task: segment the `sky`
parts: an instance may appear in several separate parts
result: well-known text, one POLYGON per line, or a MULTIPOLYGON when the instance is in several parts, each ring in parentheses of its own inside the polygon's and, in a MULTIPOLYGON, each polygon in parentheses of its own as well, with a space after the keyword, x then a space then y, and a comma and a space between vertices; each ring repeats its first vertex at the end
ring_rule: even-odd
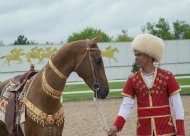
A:
POLYGON ((19 35, 23 35, 28 38, 29 41, 33 41, 42 44, 47 42, 60 43, 61 41, 66 42, 67 38, 75 32, 79 32, 88 27, 98 28, 111 37, 116 38, 120 33, 121 35, 121 30, 126 30, 128 35, 133 37, 137 35, 142 33, 141 27, 146 25, 147 22, 153 23, 157 23, 160 17, 165 18, 170 25, 171 23, 178 20, 182 21, 186 21, 186 23, 190 24, 190 0, 0 0, 0 40, 5 44, 9 44, 13 43, 19 35))

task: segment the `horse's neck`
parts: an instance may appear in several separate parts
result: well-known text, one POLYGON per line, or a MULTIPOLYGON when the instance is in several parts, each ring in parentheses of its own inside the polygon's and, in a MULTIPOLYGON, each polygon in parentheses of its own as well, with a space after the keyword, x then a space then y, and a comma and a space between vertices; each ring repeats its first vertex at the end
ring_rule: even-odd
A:
MULTIPOLYGON (((66 80, 67 79, 64 79, 60 78, 50 65, 50 63, 48 63, 44 68, 44 69, 39 72, 35 78, 34 82, 32 82, 32 85, 27 96, 28 96, 28 99, 32 101, 31 102, 42 110, 48 112, 46 113, 56 112, 60 107, 60 99, 62 96, 61 94, 65 86, 66 80), (52 107, 53 108, 48 108, 48 107, 52 107), (35 100, 35 101, 32 100, 36 99, 35 100), (48 102, 48 106, 47 104, 48 102)), ((53 64, 56 68, 59 71, 66 76, 70 76, 68 75, 73 71, 68 69, 70 69, 67 62, 65 61, 64 57, 60 56, 59 54, 55 54, 55 56, 51 59, 53 64), (64 62, 64 65, 61 64, 64 62), (64 67, 59 67, 62 66, 64 67), (63 68, 66 67, 68 68, 63 68)))
MULTIPOLYGON (((57 52, 52 58, 51 60, 54 65, 64 76, 69 77, 70 74, 74 71, 75 63, 76 63, 75 60, 77 52, 76 51, 80 49, 79 46, 74 45, 70 44, 72 45, 66 45, 64 46, 60 49, 57 52), (75 48, 77 47, 78 49, 75 48)), ((48 71, 47 78, 49 84, 54 85, 51 87, 54 87, 60 90, 63 90, 66 82, 66 79, 61 79, 52 69, 48 63, 47 70, 48 71)))
MULTIPOLYGON (((52 68, 49 63, 48 63, 43 70, 40 71, 35 77, 29 90, 27 97, 31 102, 42 110, 47 113, 52 113, 50 114, 57 112, 59 109, 61 105, 59 99, 60 101, 62 91, 63 91, 66 81, 66 79, 62 79, 52 68), (56 95, 53 96, 57 96, 58 93, 58 99, 52 96, 51 92, 52 92, 56 95), (45 79, 44 77, 43 75, 45 75, 45 79)), ((68 77, 69 77, 70 73, 74 70, 76 63, 76 58, 82 53, 84 53, 85 49, 84 43, 76 43, 76 44, 63 47, 57 51, 53 57, 51 58, 53 64, 59 72, 64 75, 68 77), (75 49, 74 45, 75 46, 77 47, 75 49)))

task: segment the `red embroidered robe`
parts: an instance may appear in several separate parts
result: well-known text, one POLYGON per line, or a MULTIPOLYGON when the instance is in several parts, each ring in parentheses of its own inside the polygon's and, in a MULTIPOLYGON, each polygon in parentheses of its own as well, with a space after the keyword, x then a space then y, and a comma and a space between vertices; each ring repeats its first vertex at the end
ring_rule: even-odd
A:
POLYGON ((169 101, 169 96, 170 96, 178 92, 180 88, 175 79, 175 78, 171 72, 158 68, 157 68, 154 74, 152 85, 149 87, 145 81, 142 75, 141 71, 139 71, 130 76, 125 86, 123 91, 123 95, 133 98, 136 96, 137 98, 137 104, 138 108, 137 111, 138 115, 137 130, 137 135, 139 136, 148 135, 152 135, 154 131, 155 136, 156 135, 171 135, 176 133, 170 110, 169 101))

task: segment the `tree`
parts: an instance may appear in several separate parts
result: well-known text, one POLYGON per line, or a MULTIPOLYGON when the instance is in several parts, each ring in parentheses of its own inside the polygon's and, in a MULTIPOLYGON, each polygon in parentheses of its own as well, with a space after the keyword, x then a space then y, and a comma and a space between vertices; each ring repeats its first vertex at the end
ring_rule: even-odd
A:
POLYGON ((26 45, 30 44, 30 43, 27 38, 23 35, 19 35, 17 39, 14 43, 14 45, 26 45))
POLYGON ((146 28, 149 32, 149 33, 159 37, 165 40, 168 39, 166 40, 174 39, 174 38, 171 32, 170 31, 170 27, 168 22, 164 18, 160 18, 158 22, 156 24, 152 24, 149 22, 147 23, 146 28))
POLYGON ((136 63, 133 63, 131 72, 134 73, 139 70, 138 65, 137 67, 136 63))
POLYGON ((44 44, 49 45, 53 45, 53 42, 46 41, 46 43, 44 44))
POLYGON ((38 45, 38 42, 32 41, 30 41, 30 45, 38 45))
POLYGON ((173 22, 174 34, 175 39, 190 39, 190 25, 188 24, 184 21, 180 21, 176 20, 178 21, 173 22))
POLYGON ((122 34, 118 35, 118 37, 116 38, 116 42, 130 42, 134 39, 131 37, 130 37, 126 34, 122 34))
POLYGON ((86 28, 80 32, 76 33, 74 33, 70 36, 68 38, 67 42, 70 42, 83 39, 91 39, 99 35, 101 35, 101 40, 99 41, 104 42, 108 42, 112 40, 110 37, 99 29, 97 29, 90 27, 88 27, 86 28))

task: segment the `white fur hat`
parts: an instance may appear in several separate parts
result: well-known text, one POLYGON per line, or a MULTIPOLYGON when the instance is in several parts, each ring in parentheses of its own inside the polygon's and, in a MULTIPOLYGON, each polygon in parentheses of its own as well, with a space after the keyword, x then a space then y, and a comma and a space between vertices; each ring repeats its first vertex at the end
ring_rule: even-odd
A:
POLYGON ((164 43, 162 39, 153 35, 149 34, 143 34, 136 36, 132 42, 131 47, 132 45, 133 53, 136 50, 137 51, 147 55, 155 59, 156 62, 159 62, 161 60, 162 56, 162 55, 164 52, 164 43))

